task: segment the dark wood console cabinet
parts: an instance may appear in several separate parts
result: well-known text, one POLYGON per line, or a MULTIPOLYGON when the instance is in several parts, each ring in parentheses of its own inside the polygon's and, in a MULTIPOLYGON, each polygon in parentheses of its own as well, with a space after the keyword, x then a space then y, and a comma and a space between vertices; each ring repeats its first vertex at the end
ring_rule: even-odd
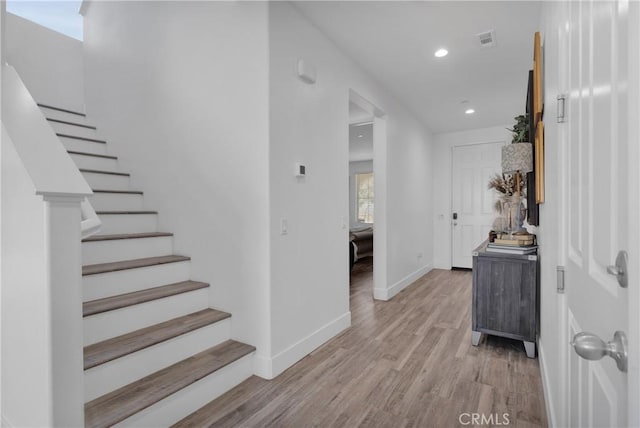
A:
POLYGON ((539 267, 537 254, 522 255, 487 252, 485 243, 473 251, 473 286, 472 309, 472 345, 477 346, 483 333, 505 337, 523 341, 528 358, 535 358, 535 350, 539 321, 539 297, 538 275, 539 267))

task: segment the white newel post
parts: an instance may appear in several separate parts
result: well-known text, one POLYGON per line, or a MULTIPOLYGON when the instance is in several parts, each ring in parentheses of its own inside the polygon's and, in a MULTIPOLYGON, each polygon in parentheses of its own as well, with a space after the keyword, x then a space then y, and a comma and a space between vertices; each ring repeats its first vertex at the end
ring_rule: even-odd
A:
POLYGON ((45 226, 49 295, 50 299, 51 335, 51 388, 52 418, 53 426, 79 427, 84 425, 83 372, 82 289, 81 234, 81 211, 80 206, 84 196, 43 195, 45 203, 45 226))
MULTIPOLYGON (((3 284, 2 345, 3 404, 2 418, 16 426, 84 427, 84 391, 81 236, 83 227, 81 205, 92 191, 12 66, 2 64, 2 180, 3 284), (5 260, 11 260, 11 266, 4 265, 5 260)), ((85 233, 96 232, 100 223, 91 206, 85 202, 85 233)))

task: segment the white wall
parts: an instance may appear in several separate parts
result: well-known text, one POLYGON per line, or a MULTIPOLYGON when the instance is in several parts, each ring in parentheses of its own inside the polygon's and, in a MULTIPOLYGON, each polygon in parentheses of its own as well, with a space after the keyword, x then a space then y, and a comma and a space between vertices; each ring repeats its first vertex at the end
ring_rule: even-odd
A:
POLYGON ((350 227, 360 227, 369 226, 369 224, 357 222, 356 203, 356 174, 373 172, 373 160, 368 161, 363 161, 349 162, 349 221, 350 227))
POLYGON ((42 103, 81 112, 84 111, 84 80, 82 42, 46 28, 7 12, 6 17, 6 54, 7 62, 15 68, 36 101, 42 103))
POLYGON ((271 254, 273 354, 272 368, 274 374, 347 326, 349 321, 347 228, 341 225, 349 211, 348 178, 348 149, 349 89, 353 90, 387 114, 387 154, 386 159, 388 199, 387 212, 388 247, 386 284, 377 284, 397 291, 410 279, 428 270, 432 261, 431 135, 412 115, 301 15, 295 7, 285 2, 269 3, 270 51, 270 134, 271 254), (297 78, 294 67, 300 58, 314 65, 319 73, 316 84, 308 85, 297 78), (308 175, 304 180, 295 179, 292 172, 293 164, 301 161, 307 163, 308 175), (288 218, 289 230, 287 235, 280 235, 280 218, 288 218))
POLYGON ((386 285, 398 291, 416 276, 429 270, 432 258, 431 137, 428 131, 402 106, 333 45, 288 3, 232 2, 92 2, 85 16, 86 80, 87 110, 107 139, 110 152, 119 156, 124 169, 131 169, 134 186, 144 190, 147 208, 160 210, 160 228, 174 232, 177 252, 192 255, 194 278, 212 283, 211 305, 231 312, 234 337, 257 346, 256 374, 273 377, 350 324, 348 292, 348 144, 349 92, 351 88, 387 113, 387 166, 389 251, 386 285), (314 86, 301 82, 294 73, 298 58, 305 58, 318 68, 318 81, 314 86), (309 173, 303 180, 294 176, 294 163, 305 162, 309 173), (280 218, 288 218, 288 235, 280 235, 280 218))
POLYGON ((192 256, 192 278, 211 283, 210 306, 232 313, 232 337, 258 347, 258 356, 268 357, 270 345, 269 301, 268 140, 267 3, 254 2, 91 2, 85 16, 86 80, 87 110, 107 139, 109 151, 119 157, 124 169, 132 172, 133 187, 144 191, 146 208, 159 210, 160 229, 175 232, 175 252, 192 256))
MULTIPOLYGON (((472 130, 438 134, 434 136, 433 184, 434 188, 433 198, 433 237, 434 267, 444 269, 451 269, 451 200, 452 178, 452 148, 458 146, 496 142, 511 142, 511 133, 505 128, 510 128, 512 124, 472 130)), ((519 113, 514 111, 514 117, 519 113)))

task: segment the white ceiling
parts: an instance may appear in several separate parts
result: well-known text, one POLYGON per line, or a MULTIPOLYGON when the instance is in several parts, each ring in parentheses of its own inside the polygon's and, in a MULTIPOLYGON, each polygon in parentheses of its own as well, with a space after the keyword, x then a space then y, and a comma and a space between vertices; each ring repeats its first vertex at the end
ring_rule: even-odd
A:
POLYGON ((532 65, 534 32, 538 30, 541 3, 524 1, 453 1, 449 2, 377 1, 296 1, 296 5, 306 17, 406 105, 434 133, 480 128, 511 123, 515 116, 524 113, 528 72, 532 65), (495 29, 497 45, 491 48, 481 48, 476 33, 495 29), (449 55, 443 58, 435 58, 433 54, 440 47, 448 49, 449 55), (474 115, 465 115, 464 110, 471 107, 477 111, 474 115), (470 101, 467 105, 460 104, 464 100, 470 101))
POLYGON ((370 123, 361 125, 353 124, 349 126, 349 162, 357 161, 372 160, 373 158, 373 125, 370 123))

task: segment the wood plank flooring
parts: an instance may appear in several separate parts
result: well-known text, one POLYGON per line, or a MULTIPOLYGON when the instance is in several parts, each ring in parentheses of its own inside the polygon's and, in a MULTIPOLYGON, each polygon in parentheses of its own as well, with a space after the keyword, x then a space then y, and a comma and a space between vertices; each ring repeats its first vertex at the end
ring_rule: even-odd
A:
MULTIPOLYGON (((386 303, 372 300, 371 258, 359 262, 353 267, 351 292, 352 327, 321 347, 270 382, 254 376, 177 424, 181 427, 357 427, 441 427, 474 426, 461 424, 459 418, 462 413, 479 413, 496 418, 508 413, 510 427, 542 427, 547 425, 538 361, 526 357, 522 342, 485 336, 478 348, 470 345, 471 305, 471 272, 434 270, 386 303)), ((494 419, 494 425, 505 425, 505 419, 494 419)))

